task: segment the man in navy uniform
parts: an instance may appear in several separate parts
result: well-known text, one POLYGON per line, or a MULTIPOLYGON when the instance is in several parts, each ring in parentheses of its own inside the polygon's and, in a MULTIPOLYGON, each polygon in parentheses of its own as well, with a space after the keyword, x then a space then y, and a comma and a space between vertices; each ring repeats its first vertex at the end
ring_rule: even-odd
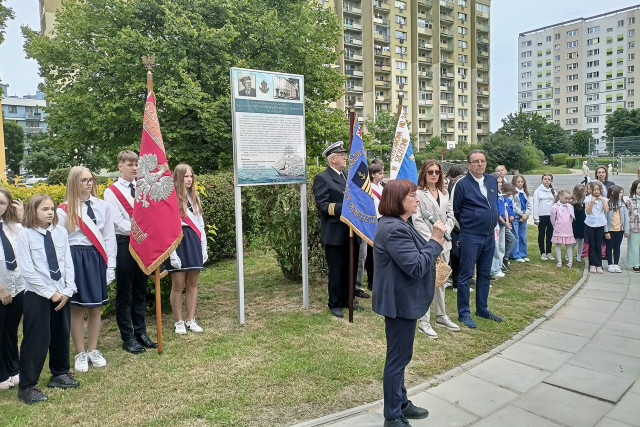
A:
POLYGON ((476 284, 476 310, 475 315, 498 322, 503 322, 501 318, 491 313, 487 308, 490 283, 490 272, 495 244, 495 229, 498 218, 497 198, 498 194, 497 179, 491 175, 485 174, 487 163, 484 151, 480 150, 473 150, 467 155, 468 174, 456 182, 453 192, 453 207, 454 215, 460 226, 460 267, 458 281, 457 303, 460 322, 464 323, 468 328, 477 328, 470 315, 469 290, 469 284, 473 275, 473 270, 477 265, 476 284))
MULTIPOLYGON (((324 248, 329 271, 328 286, 329 299, 328 304, 331 314, 337 317, 343 317, 342 309, 349 306, 349 254, 350 250, 349 233, 349 227, 344 223, 340 221, 343 200, 347 177, 345 172, 347 156, 347 152, 341 140, 330 145, 322 154, 328 161, 329 165, 326 170, 316 175, 313 185, 313 190, 317 207, 320 213, 321 223, 321 237, 324 248)), ((354 247, 354 278, 357 270, 358 250, 361 239, 357 238, 354 247)), ((354 298, 354 309, 359 310, 363 309, 354 298)))

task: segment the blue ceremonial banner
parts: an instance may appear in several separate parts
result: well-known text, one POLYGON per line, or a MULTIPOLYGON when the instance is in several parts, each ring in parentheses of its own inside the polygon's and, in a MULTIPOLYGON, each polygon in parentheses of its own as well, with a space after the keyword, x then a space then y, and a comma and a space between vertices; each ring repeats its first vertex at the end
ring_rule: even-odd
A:
POLYGON ((403 111, 399 117, 393 144, 390 162, 390 179, 409 179, 417 185, 418 179, 418 173, 407 123, 403 111))
POLYGON ((368 165, 364 150, 361 132, 359 128, 359 122, 356 118, 353 137, 350 149, 348 176, 344 194, 342 209, 341 221, 352 227, 353 231, 366 241, 369 245, 373 245, 373 241, 378 221, 375 208, 368 169, 368 165))

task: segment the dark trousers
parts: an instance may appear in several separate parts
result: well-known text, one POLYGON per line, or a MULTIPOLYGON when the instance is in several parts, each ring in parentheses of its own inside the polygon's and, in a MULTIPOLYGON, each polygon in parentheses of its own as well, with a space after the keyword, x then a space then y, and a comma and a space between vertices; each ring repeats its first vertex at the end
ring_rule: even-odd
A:
POLYGON ((452 270, 451 276, 452 282, 452 286, 453 288, 457 288, 459 279, 460 265, 460 257, 452 253, 450 256, 450 266, 452 270))
POLYGON ((19 293, 15 296, 10 304, 6 305, 0 304, 0 381, 4 381, 11 376, 17 375, 19 371, 18 334, 18 328, 23 312, 23 305, 24 291, 19 293))
POLYGON ((503 262, 505 265, 507 261, 508 262, 509 257, 516 243, 517 239, 515 235, 511 230, 507 229, 505 229, 505 254, 503 258, 503 262))
POLYGON ((56 376, 68 373, 70 368, 69 354, 70 332, 70 300, 66 303, 62 309, 54 311, 58 304, 31 291, 26 291, 24 295, 23 336, 20 351, 20 389, 36 386, 48 352, 49 356, 49 368, 52 375, 56 376))
POLYGON ((413 348, 416 324, 416 319, 395 318, 385 317, 385 331, 387 346, 387 350, 383 376, 384 414, 385 418, 391 420, 402 416, 402 405, 408 402, 406 389, 404 385, 404 378, 405 368, 412 359, 413 348))
POLYGON ((116 263, 116 278, 117 282, 116 303, 116 318, 122 340, 125 341, 135 338, 136 335, 146 334, 145 314, 146 306, 146 300, 148 281, 148 276, 141 270, 129 251, 129 236, 116 235, 118 248, 116 263))
POLYGON ((476 269, 476 312, 483 312, 487 310, 490 281, 490 272, 493 259, 495 244, 494 234, 486 235, 479 235, 467 234, 462 230, 460 236, 460 269, 458 281, 457 303, 459 316, 465 316, 470 314, 469 299, 469 284, 473 275, 474 266, 476 269))
MULTIPOLYGON (((350 243, 343 245, 325 245, 325 253, 328 266, 328 308, 341 308, 348 307, 349 303, 348 299, 349 293, 349 263, 350 243)), ((355 279, 357 272, 357 265, 359 245, 354 238, 353 263, 353 272, 354 282, 352 285, 355 291, 355 279)))
POLYGON ((590 266, 601 267, 602 265, 602 253, 601 253, 603 241, 603 236, 604 226, 599 227, 595 227, 585 226, 585 237, 589 242, 589 247, 588 251, 589 263, 590 266))
POLYGON ((620 250, 621 244, 623 239, 624 231, 609 231, 611 239, 605 239, 606 247, 606 254, 608 266, 613 264, 618 265, 620 257, 620 250))
POLYGON ((364 266, 367 273, 368 280, 368 284, 367 286, 369 290, 373 289, 374 270, 373 257, 373 247, 367 243, 367 255, 365 260, 365 264, 364 266))
POLYGON ((547 254, 551 253, 552 247, 551 241, 553 233, 553 227, 549 215, 539 216, 538 235, 538 242, 540 254, 547 254))

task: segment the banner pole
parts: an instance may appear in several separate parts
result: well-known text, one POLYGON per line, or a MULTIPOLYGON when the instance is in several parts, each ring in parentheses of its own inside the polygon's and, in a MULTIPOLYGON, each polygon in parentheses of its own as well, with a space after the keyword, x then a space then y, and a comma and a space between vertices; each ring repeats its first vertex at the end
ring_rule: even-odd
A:
POLYGON ((161 299, 160 276, 160 269, 158 266, 155 271, 155 288, 156 310, 156 317, 157 339, 157 348, 158 354, 162 354, 163 350, 162 329, 161 299))
MULTIPOLYGON (((354 256, 355 238, 352 227, 349 227, 349 297, 349 323, 353 323, 353 306, 355 281, 354 272, 354 256)), ((355 125, 355 110, 354 106, 350 106, 349 113, 350 128, 349 141, 350 150, 353 140, 353 133, 355 125)))

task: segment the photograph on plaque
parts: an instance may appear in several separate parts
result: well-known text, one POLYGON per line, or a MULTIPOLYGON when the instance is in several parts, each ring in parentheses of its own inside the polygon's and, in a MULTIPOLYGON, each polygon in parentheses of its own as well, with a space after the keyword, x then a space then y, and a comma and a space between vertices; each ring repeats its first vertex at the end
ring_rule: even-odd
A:
POLYGON ((306 183, 306 147, 304 109, 304 77, 300 75, 232 68, 231 73, 234 156, 234 166, 236 185, 263 185, 287 183, 306 183))

